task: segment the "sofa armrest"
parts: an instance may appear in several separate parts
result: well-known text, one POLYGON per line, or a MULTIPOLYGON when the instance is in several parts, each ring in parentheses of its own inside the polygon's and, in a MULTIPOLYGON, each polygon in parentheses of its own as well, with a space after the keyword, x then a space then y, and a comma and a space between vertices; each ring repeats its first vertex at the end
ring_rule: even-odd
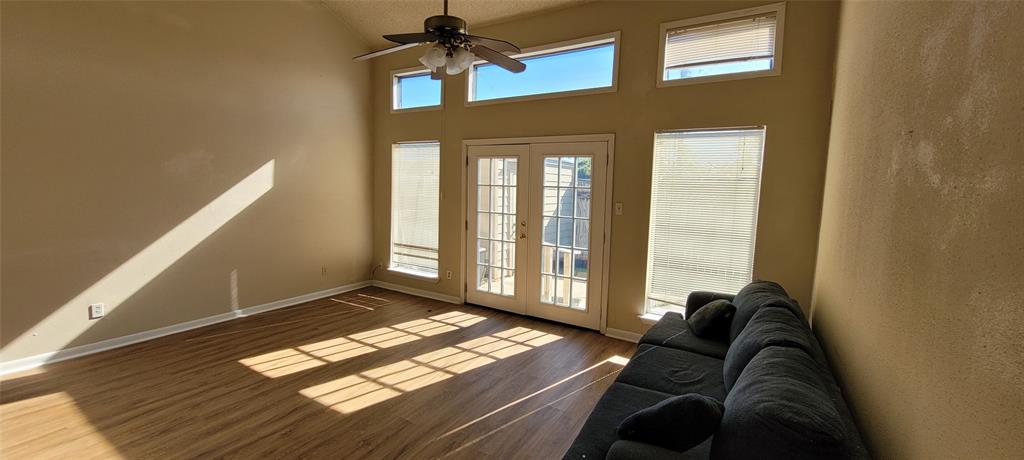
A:
POLYGON ((687 456, 686 453, 670 450, 654 445, 641 442, 624 440, 620 439, 612 445, 605 458, 607 460, 677 460, 691 458, 695 456, 687 456))
POLYGON ((707 291, 692 291, 687 298, 684 316, 687 319, 695 312, 711 301, 723 299, 732 302, 734 299, 735 295, 731 294, 726 294, 707 291))

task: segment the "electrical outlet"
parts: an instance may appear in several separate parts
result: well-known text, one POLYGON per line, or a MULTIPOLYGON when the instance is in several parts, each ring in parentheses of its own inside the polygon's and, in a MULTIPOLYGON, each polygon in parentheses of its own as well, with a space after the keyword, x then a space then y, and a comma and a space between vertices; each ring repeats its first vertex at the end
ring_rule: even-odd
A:
POLYGON ((322 266, 321 272, 321 276, 324 277, 328 276, 327 275, 327 268, 326 266, 322 266))
POLYGON ((452 272, 453 271, 450 270, 446 271, 446 278, 447 280, 451 280, 452 278, 452 272))
POLYGON ((621 202, 616 202, 614 205, 614 211, 615 215, 622 215, 623 213, 623 203, 621 202))
POLYGON ((88 314, 89 319, 92 320, 98 319, 103 317, 105 313, 105 304, 101 303, 89 305, 88 314))

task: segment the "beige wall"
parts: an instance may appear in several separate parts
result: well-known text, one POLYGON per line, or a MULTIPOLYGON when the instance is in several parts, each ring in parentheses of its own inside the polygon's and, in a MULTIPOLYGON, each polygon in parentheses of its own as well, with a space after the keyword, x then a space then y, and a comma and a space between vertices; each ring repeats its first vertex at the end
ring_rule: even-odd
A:
POLYGON ((1024 59, 1024 3, 872 3, 846 2, 841 10, 835 98, 813 307, 813 324, 824 341, 877 458, 936 459, 984 459, 1019 458, 1024 449, 1024 202, 1024 59))
POLYGON ((600 2, 472 31, 478 34, 509 39, 523 48, 621 30, 621 44, 618 92, 465 108, 465 74, 445 80, 445 111, 390 114, 388 71, 417 65, 422 51, 415 49, 376 60, 374 67, 374 133, 375 176, 374 263, 386 265, 388 256, 389 182, 390 144, 400 141, 438 139, 442 141, 442 187, 440 255, 441 270, 453 270, 453 279, 430 283, 379 270, 374 278, 453 296, 460 295, 461 197, 461 143, 462 139, 602 133, 615 133, 614 201, 624 203, 624 214, 612 220, 608 327, 637 332, 643 329, 637 317, 643 308, 653 138, 655 130, 688 128, 768 125, 754 270, 757 277, 777 280, 807 306, 810 299, 825 168, 837 5, 832 3, 789 3, 785 25, 783 76, 659 89, 655 87, 659 23, 755 6, 766 2, 600 2))
POLYGON ((231 272, 237 271, 237 305, 242 308, 367 279, 371 263, 371 187, 369 65, 349 60, 366 49, 321 3, 259 2, 120 2, 20 3, 2 2, 2 328, 1 362, 232 311, 231 272), (87 321, 86 307, 89 302, 107 302, 109 311, 101 321, 87 321))

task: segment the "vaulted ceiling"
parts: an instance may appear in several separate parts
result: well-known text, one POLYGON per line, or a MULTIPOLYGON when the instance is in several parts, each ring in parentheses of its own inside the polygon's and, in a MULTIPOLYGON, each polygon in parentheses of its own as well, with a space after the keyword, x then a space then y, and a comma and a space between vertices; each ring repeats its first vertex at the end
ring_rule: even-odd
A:
MULTIPOLYGON (((377 48, 385 46, 390 43, 380 37, 385 34, 420 32, 423 28, 423 21, 426 17, 443 14, 443 0, 324 0, 370 47, 377 48)), ((449 0, 449 14, 463 18, 468 22, 471 30, 478 27, 536 14, 543 11, 562 8, 583 3, 589 0, 449 0)))

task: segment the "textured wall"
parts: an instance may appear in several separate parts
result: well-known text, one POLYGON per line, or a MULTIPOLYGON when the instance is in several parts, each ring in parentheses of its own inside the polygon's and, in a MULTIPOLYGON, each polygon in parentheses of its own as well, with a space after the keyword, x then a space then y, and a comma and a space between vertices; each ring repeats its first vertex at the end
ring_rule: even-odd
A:
POLYGON ((766 125, 767 133, 754 264, 754 276, 779 281, 806 306, 810 302, 827 149, 828 117, 837 3, 788 3, 785 24, 785 47, 782 76, 663 88, 655 88, 660 23, 745 8, 767 2, 597 2, 474 30, 478 34, 508 39, 525 48, 621 30, 621 43, 618 92, 466 107, 466 74, 444 80, 445 110, 389 114, 389 71, 414 66, 423 50, 411 50, 376 60, 374 67, 375 154, 375 192, 374 263, 386 264, 388 256, 389 176, 390 144, 400 141, 435 139, 442 140, 442 187, 440 257, 441 270, 453 270, 455 279, 429 283, 378 270, 376 278, 454 296, 460 295, 462 229, 460 196, 465 188, 461 181, 461 140, 468 139, 580 134, 612 133, 616 134, 613 201, 624 203, 624 215, 612 217, 608 328, 639 332, 644 328, 636 316, 643 311, 653 142, 655 130, 766 125))
POLYGON ((1024 57, 1024 3, 872 3, 848 2, 841 9, 835 97, 813 306, 813 321, 845 383, 860 422, 878 458, 936 459, 945 458, 1019 458, 1024 449, 1024 192, 1024 57))
POLYGON ((371 187, 369 65, 349 60, 365 48, 323 5, 313 2, 3 2, 2 7, 2 345, 0 362, 166 326, 366 279, 370 273, 371 187), (106 302, 108 315, 99 321, 87 321, 87 304, 106 302))

